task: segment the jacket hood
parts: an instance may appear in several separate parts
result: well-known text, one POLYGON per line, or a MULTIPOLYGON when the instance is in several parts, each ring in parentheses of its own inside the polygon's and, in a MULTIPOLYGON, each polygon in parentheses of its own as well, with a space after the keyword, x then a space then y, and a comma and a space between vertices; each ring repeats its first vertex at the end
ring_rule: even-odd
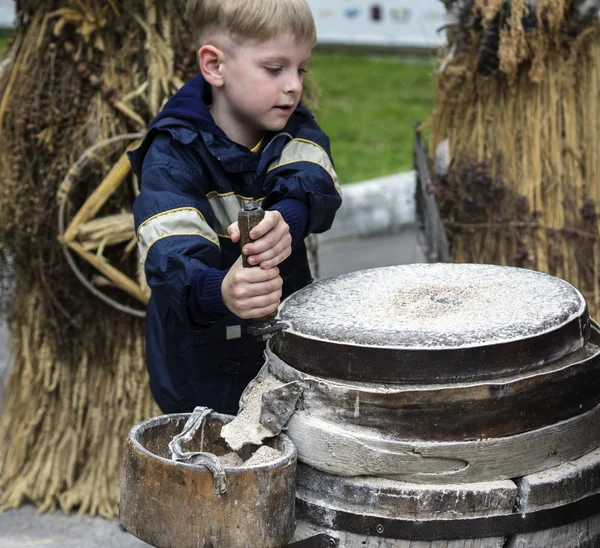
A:
POLYGON ((212 101, 212 89, 201 74, 189 81, 169 99, 161 111, 150 124, 141 144, 138 148, 128 154, 135 175, 140 178, 144 158, 158 129, 165 129, 180 135, 174 135, 184 142, 192 140, 198 134, 203 131, 213 133, 226 138, 225 134, 215 123, 207 107, 212 101))
POLYGON ((154 127, 164 127, 164 120, 173 119, 178 121, 180 125, 186 125, 190 124, 198 133, 201 131, 208 131, 225 136, 223 132, 215 123, 207 107, 212 101, 212 90, 210 85, 205 80, 201 73, 189 81, 169 99, 161 111, 152 122, 148 129, 149 133, 154 127))

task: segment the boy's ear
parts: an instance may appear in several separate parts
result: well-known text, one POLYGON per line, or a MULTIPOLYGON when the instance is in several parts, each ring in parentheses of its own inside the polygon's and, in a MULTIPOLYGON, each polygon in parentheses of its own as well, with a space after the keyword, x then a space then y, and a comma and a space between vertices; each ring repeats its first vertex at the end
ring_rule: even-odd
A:
POLYGON ((208 84, 214 87, 221 87, 223 83, 222 65, 223 61, 223 52, 218 48, 213 45, 203 45, 198 52, 198 58, 200 69, 204 77, 208 84))

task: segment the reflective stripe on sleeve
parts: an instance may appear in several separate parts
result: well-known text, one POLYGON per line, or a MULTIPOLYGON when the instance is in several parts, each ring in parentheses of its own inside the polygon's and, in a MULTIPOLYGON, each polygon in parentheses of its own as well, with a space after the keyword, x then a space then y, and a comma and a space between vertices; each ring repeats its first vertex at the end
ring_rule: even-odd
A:
POLYGON ((273 161, 270 165, 268 171, 269 172, 283 166, 298 162, 307 162, 316 164, 323 168, 329 174, 332 179, 337 192, 341 196, 342 194, 337 175, 330 159, 326 151, 316 143, 303 139, 296 138, 289 142, 284 148, 280 157, 273 161))
POLYGON ((255 199, 234 194, 235 193, 219 194, 215 192, 209 192, 207 196, 214 220, 214 227, 218 236, 222 237, 229 238, 227 230, 230 225, 238 220, 238 215, 240 211, 246 203, 251 202, 260 203, 263 199, 255 199))
POLYGON ((138 239, 138 246, 142 264, 146 261, 147 256, 150 249, 156 242, 162 239, 173 236, 198 236, 207 240, 219 248, 219 243, 218 238, 215 232, 208 224, 199 210, 192 208, 179 208, 158 214, 148 219, 140 225, 137 235, 138 239))

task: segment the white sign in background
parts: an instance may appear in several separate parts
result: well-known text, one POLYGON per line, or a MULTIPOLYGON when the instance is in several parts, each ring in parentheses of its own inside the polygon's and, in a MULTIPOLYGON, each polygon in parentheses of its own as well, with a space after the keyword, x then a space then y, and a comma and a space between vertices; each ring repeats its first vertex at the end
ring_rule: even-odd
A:
POLYGON ((363 45, 405 47, 436 47, 444 44, 444 33, 439 31, 447 22, 445 8, 440 0, 320 0, 308 0, 316 22, 319 44, 330 44, 363 45))
POLYGON ((14 23, 15 15, 15 4, 14 0, 0 0, 0 28, 5 28, 12 27, 14 23))
MULTIPOLYGON (((435 47, 443 44, 444 36, 439 30, 446 22, 445 8, 440 0, 420 0, 416 1, 400 0, 308 0, 316 21, 319 44, 339 44, 407 47, 435 47)), ((0 27, 12 27, 15 16, 15 0, 0 0, 0 27)))

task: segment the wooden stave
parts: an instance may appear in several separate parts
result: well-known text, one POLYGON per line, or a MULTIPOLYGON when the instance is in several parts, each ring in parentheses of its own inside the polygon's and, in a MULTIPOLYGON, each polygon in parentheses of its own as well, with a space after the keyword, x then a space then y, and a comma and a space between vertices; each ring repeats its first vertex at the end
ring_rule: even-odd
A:
POLYGON ((370 476, 344 477, 324 472, 302 463, 298 463, 297 472, 297 498, 313 502, 323 501, 329 505, 353 513, 366 513, 385 518, 394 518, 418 520, 486 517, 507 515, 512 513, 517 504, 519 490, 516 482, 511 479, 491 482, 458 483, 450 485, 413 483, 370 476))
POLYGON ((553 329, 535 336, 489 345, 440 349, 363 346, 324 340, 302 334, 291 329, 286 329, 276 334, 269 343, 273 352, 292 367, 310 375, 360 382, 376 382, 394 384, 434 384, 452 382, 473 382, 513 376, 522 373, 536 371, 584 346, 590 339, 590 321, 587 305, 581 314, 553 329), (475 374, 473 364, 485 364, 485 370, 479 369, 475 374))
MULTIPOLYGON (((427 385, 411 386, 389 385, 385 386, 326 379, 302 373, 287 364, 268 347, 266 353, 270 372, 284 382, 302 381, 304 387, 302 405, 310 414, 353 427, 364 428, 387 438, 429 441, 464 441, 516 435, 565 420, 590 410, 600 404, 600 352, 566 365, 562 359, 538 372, 476 383, 450 383, 443 385, 427 385), (453 421, 447 421, 447 416, 453 416, 453 421)), ((590 341, 600 347, 600 327, 592 321, 590 341)))
POLYGON ((567 420, 532 431, 505 437, 462 442, 429 442, 383 439, 364 429, 347 430, 328 422, 308 416, 304 411, 300 410, 293 415, 287 425, 287 433, 296 447, 299 461, 329 473, 342 476, 355 476, 368 475, 418 483, 437 483, 444 484, 501 480, 532 474, 580 457, 600 446, 600 405, 592 410, 567 420))
POLYGON ((505 544, 504 548, 586 548, 597 548, 600 544, 600 516, 597 514, 588 518, 567 525, 540 531, 515 535, 505 544))

